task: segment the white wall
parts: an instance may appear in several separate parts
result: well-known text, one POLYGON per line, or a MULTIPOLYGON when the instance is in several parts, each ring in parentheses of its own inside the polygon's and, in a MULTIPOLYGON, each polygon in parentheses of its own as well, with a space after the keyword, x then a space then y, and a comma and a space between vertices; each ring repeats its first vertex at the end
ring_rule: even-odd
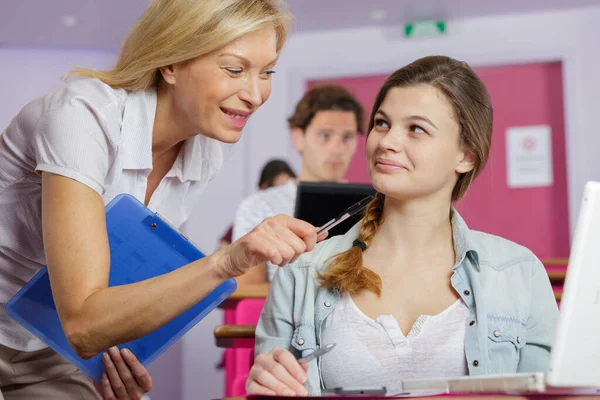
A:
POLYGON ((0 46, 0 132, 4 130, 21 108, 35 98, 61 86, 64 82, 60 79, 75 66, 87 66, 101 68, 110 67, 116 60, 115 53, 103 51, 65 50, 29 48, 9 48, 0 46))
POLYGON ((515 62, 527 62, 546 61, 550 59, 563 60, 565 92, 565 105, 570 213, 571 227, 575 224, 584 182, 591 179, 600 180, 600 162, 594 162, 594 152, 600 148, 600 135, 597 131, 596 116, 600 109, 600 75, 597 71, 600 64, 600 52, 598 48, 600 7, 577 10, 480 18, 450 21, 447 35, 437 38, 403 39, 402 29, 384 28, 372 28, 293 35, 284 50, 276 69, 271 98, 253 118, 249 151, 252 155, 248 167, 249 177, 254 180, 266 159, 287 153, 297 169, 300 160, 290 144, 286 118, 291 112, 295 103, 301 96, 306 79, 333 76, 362 76, 372 74, 388 73, 424 55, 443 54, 462 59, 476 65, 509 64, 515 62))

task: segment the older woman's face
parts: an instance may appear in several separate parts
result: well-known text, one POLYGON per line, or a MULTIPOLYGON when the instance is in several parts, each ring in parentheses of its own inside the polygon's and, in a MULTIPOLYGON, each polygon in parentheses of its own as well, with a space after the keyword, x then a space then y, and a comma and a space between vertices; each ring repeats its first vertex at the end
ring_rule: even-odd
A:
POLYGON ((226 143, 235 143, 240 139, 242 131, 252 113, 258 109, 269 97, 271 90, 271 77, 277 58, 277 40, 274 28, 267 26, 243 36, 215 51, 184 63, 173 65, 171 74, 165 77, 165 81, 172 86, 172 95, 178 114, 186 120, 184 124, 199 133, 226 143))

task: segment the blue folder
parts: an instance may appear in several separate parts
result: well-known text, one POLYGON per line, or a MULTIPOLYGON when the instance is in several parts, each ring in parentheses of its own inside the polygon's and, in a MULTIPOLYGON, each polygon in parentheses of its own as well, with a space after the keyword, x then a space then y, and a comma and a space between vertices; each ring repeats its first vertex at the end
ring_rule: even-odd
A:
MULTIPOLYGON (((110 266, 109 287, 133 283, 167 273, 201 258, 205 255, 162 218, 148 209, 132 195, 122 194, 114 198, 106 207, 106 221, 110 250, 110 266)), ((105 368, 101 358, 101 353, 88 360, 81 359, 72 349, 65 336, 58 317, 50 286, 47 268, 44 267, 6 304, 7 314, 99 384, 105 368)), ((156 330, 136 340, 123 344, 117 347, 130 349, 144 366, 147 366, 236 290, 236 281, 231 279, 221 284, 199 302, 182 314, 156 330)))

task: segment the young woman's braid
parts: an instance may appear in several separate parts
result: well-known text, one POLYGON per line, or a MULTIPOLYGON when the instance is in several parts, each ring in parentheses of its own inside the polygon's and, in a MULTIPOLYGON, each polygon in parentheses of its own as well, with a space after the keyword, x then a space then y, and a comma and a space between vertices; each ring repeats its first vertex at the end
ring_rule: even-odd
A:
MULTIPOLYGON (((324 273, 319 274, 322 281, 321 285, 327 287, 351 294, 355 294, 363 290, 368 290, 380 296, 382 288, 381 278, 374 272, 363 265, 363 249, 356 245, 348 250, 335 256, 324 273)), ((378 192, 375 197, 367 207, 360 229, 357 240, 363 243, 367 247, 371 244, 372 240, 380 225, 384 201, 384 196, 378 192)))

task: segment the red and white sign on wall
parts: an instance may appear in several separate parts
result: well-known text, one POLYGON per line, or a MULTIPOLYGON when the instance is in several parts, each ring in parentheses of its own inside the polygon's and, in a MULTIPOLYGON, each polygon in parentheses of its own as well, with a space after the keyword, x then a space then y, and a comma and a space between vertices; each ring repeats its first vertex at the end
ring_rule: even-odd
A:
POLYGON ((551 135, 551 127, 547 125, 540 125, 538 126, 512 127, 507 129, 506 134, 506 144, 507 185, 512 188, 552 186, 553 182, 553 173, 551 135))

